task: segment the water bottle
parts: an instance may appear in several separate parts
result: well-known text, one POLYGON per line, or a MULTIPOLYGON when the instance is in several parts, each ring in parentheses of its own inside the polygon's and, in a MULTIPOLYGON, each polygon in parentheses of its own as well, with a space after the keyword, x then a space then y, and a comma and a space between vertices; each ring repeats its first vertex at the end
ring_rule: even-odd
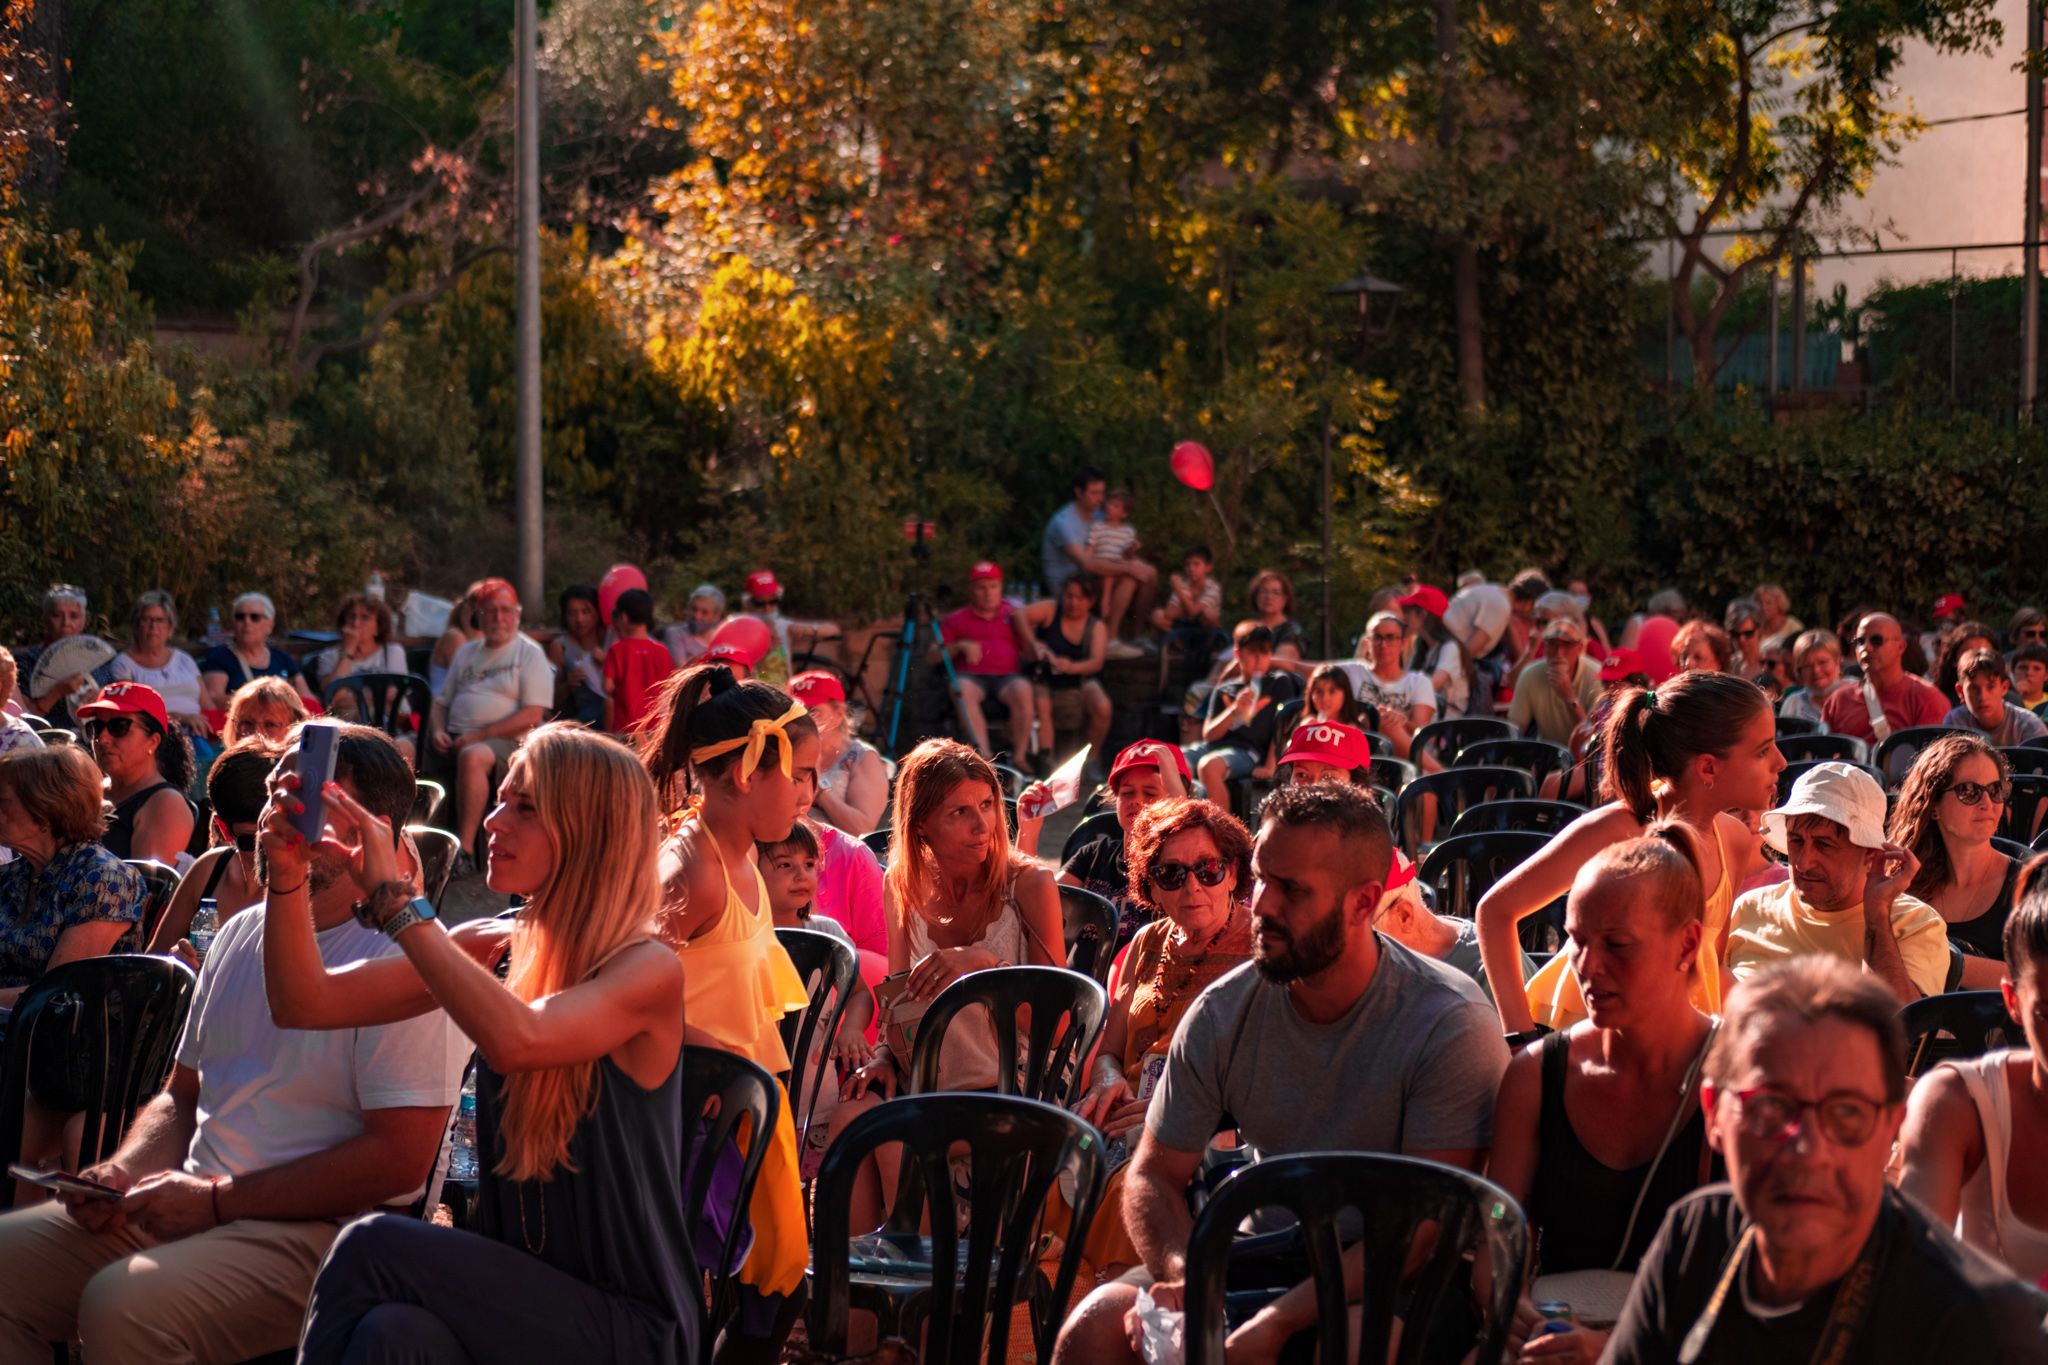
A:
POLYGON ((201 643, 210 648, 219 646, 225 641, 226 636, 218 606, 209 607, 207 629, 201 643))
POLYGON ((474 1181, 479 1177, 480 1168, 476 1148, 476 1117, 477 1107, 475 1078, 472 1071, 464 1080, 452 1133, 447 1180, 474 1181))
POLYGON ((386 593, 386 583, 381 571, 373 571, 366 585, 365 596, 374 600, 381 601, 385 599, 386 593))
POLYGON ((199 957, 204 960, 218 932, 219 922, 216 898, 209 897, 201 900, 189 923, 187 937, 199 957))

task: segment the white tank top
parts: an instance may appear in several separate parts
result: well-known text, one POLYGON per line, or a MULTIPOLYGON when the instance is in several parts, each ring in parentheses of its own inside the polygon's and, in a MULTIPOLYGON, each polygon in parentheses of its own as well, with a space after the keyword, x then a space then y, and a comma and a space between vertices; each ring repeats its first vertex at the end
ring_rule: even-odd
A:
MULTIPOLYGON (((963 1010, 948 1026, 941 1048, 938 1081, 942 1090, 992 1089, 997 1085, 998 1071, 994 1027, 985 1008, 973 1006, 963 1010)), ((1004 966, 1029 963, 1024 920, 1016 901, 1014 880, 1000 912, 972 945, 988 949, 1004 966)), ((923 917, 913 912, 908 917, 909 943, 913 963, 929 955, 935 948, 923 917)))
POLYGON ((1958 1231, 1964 1241, 2001 1261, 2017 1278, 2032 1285, 2048 1274, 2048 1231, 2023 1222, 2011 1207, 2006 1180, 2011 1153, 2011 1111, 2007 1065, 2015 1051, 2002 1049, 1978 1058, 1943 1063, 1959 1073, 1977 1110, 1984 1141, 1984 1162, 1962 1189, 1958 1231))

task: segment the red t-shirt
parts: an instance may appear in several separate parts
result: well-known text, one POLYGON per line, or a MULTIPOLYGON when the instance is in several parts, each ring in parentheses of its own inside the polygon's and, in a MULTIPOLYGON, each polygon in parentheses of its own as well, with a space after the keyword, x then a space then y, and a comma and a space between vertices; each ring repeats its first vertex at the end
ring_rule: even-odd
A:
POLYGON ((970 607, 959 608, 944 618, 941 627, 944 639, 948 645, 965 640, 976 641, 981 647, 981 659, 971 666, 956 664, 960 671, 975 675, 992 676, 1015 674, 1021 671, 1017 643, 1011 623, 1013 607, 1007 601, 1002 603, 993 619, 982 618, 970 607))
POLYGON ((614 731, 621 733, 633 732, 647 718, 654 691, 674 670, 673 658, 666 647, 653 638, 621 638, 606 650, 604 669, 606 691, 612 702, 612 720, 614 731))
MULTIPOLYGON (((1941 725, 1949 708, 1937 688, 1912 674, 1904 674, 1891 689, 1878 692, 1882 711, 1894 732, 1911 727, 1941 725)), ((1822 718, 1833 733, 1858 737, 1875 745, 1877 737, 1871 723, 1862 685, 1837 688, 1821 705, 1822 718)))

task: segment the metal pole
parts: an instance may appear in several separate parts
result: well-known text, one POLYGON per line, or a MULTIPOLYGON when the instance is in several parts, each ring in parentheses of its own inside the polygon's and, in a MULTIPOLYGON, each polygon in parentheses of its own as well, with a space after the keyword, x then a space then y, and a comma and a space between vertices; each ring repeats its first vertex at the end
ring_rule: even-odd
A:
POLYGON ((1329 405, 1325 403, 1323 410, 1321 462, 1321 500, 1322 506, 1321 551, 1322 573, 1321 613, 1322 659, 1335 658, 1332 646, 1332 592, 1331 569, 1332 541, 1332 425, 1329 405))
POLYGON ((538 611, 544 599, 543 498, 541 435, 541 307, 539 218, 537 35, 536 0, 518 0, 516 31, 516 312, 517 434, 516 512, 519 548, 519 592, 530 608, 538 611))
POLYGON ((1767 351, 1768 374, 1766 384, 1767 396, 1776 397, 1780 384, 1780 352, 1781 330, 1779 273, 1777 262, 1772 262, 1767 281, 1769 328, 1767 351))
POLYGON ((2024 204, 2024 235, 2022 347, 2018 421, 2030 424, 2038 392, 2039 354, 2039 308, 2043 133, 2043 79, 2038 65, 2044 45, 2042 0, 2029 0, 2027 15, 2026 112, 2026 196, 2024 204))
POLYGON ((1951 400, 1957 396, 1959 325, 1959 252, 1951 249, 1951 275, 1949 292, 1951 308, 1949 341, 1950 349, 1949 380, 1951 400))
POLYGON ((1665 284, 1665 387, 1667 395, 1675 388, 1675 355, 1676 325, 1672 291, 1676 277, 1675 242, 1667 239, 1667 268, 1665 284))
POLYGON ((1792 257, 1791 306, 1791 366, 1790 387, 1796 393, 1802 389, 1806 342, 1806 318, 1804 260, 1796 254, 1792 257))

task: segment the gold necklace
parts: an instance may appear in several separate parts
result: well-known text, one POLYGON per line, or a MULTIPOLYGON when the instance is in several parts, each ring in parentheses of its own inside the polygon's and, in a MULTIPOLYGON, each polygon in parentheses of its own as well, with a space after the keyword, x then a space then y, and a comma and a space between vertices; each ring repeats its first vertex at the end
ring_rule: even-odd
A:
POLYGON ((1154 998, 1150 1001, 1155 1028, 1162 1022, 1170 1007, 1169 1000, 1180 997, 1191 986, 1199 967, 1233 925, 1237 914, 1237 906, 1233 900, 1224 922, 1208 939, 1197 953, 1175 964, 1173 951, 1175 940, 1171 933, 1167 938, 1151 983, 1154 998), (1181 979, 1169 990, 1166 980, 1169 965, 1182 965, 1185 969, 1181 979))
POLYGON ((527 1184, 537 1182, 521 1181, 515 1187, 522 1239, 529 1253, 538 1255, 544 1247, 546 1238, 545 1213, 545 1191, 541 1190, 538 1202, 540 1227, 540 1242, 536 1246, 531 1240, 528 1232, 524 1204, 524 1192, 527 1184))

